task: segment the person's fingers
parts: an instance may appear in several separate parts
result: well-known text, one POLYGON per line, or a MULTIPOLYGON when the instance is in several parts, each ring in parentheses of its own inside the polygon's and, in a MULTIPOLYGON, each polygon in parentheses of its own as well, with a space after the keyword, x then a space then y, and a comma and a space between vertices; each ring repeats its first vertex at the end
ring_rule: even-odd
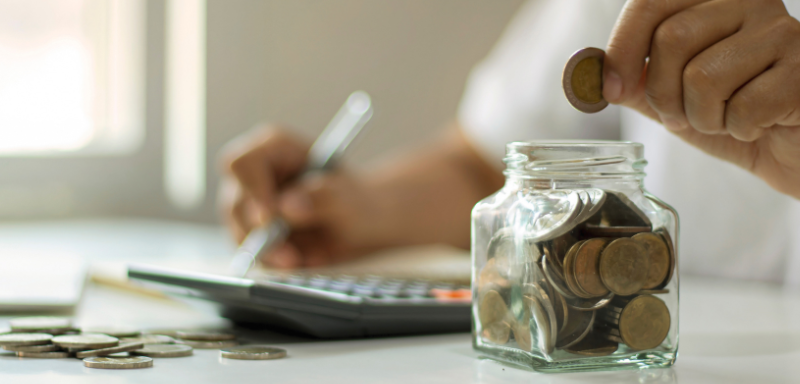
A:
POLYGON ((279 184, 302 171, 306 161, 307 147, 294 138, 279 129, 269 127, 256 129, 238 138, 227 145, 223 152, 222 158, 224 170, 235 176, 244 189, 243 193, 251 198, 256 202, 261 221, 269 221, 277 207, 277 189, 279 184))
POLYGON ((262 264, 269 267, 285 269, 297 268, 303 265, 303 256, 300 250, 295 245, 290 242, 286 242, 273 251, 261 258, 262 264))
POLYGON ((709 0, 630 0, 626 4, 619 17, 609 40, 604 61, 604 77, 603 94, 605 99, 611 103, 619 104, 624 102, 633 95, 645 65, 645 61, 649 54, 653 34, 661 22, 682 10, 709 0))
POLYGON ((229 177, 223 177, 218 188, 218 204, 221 214, 226 225, 237 244, 243 240, 250 229, 248 217, 246 210, 246 203, 242 196, 241 189, 236 181, 229 177))
POLYGON ((795 84, 800 85, 800 65, 780 62, 773 67, 752 80, 734 94, 727 103, 727 107, 724 112, 726 128, 736 140, 751 141, 758 139, 767 130, 777 126, 793 126, 800 125, 800 91, 795 87, 787 87, 786 84, 795 84))
POLYGON ((286 188, 279 197, 279 211, 284 219, 289 223, 292 228, 301 229, 317 226, 331 221, 341 210, 343 202, 342 193, 344 188, 341 184, 340 176, 334 173, 309 175, 297 183, 286 188))
POLYGON ((738 0, 719 0, 700 4, 671 16, 657 27, 652 38, 647 73, 646 96, 648 102, 658 114, 666 127, 672 131, 690 128, 684 111, 682 78, 684 70, 689 62, 699 53, 736 32, 743 25, 745 8, 740 6, 738 0), (733 7, 732 2, 737 3, 733 7))
MULTIPOLYGON (((769 38, 772 34, 769 30, 746 29, 718 43, 697 55, 686 67, 683 74, 684 104, 687 120, 692 127, 702 133, 711 134, 725 133, 726 124, 725 119, 727 102, 736 91, 763 72, 778 60, 780 42, 769 38)), ((756 138, 739 130, 730 131, 738 140, 752 140, 756 138)))

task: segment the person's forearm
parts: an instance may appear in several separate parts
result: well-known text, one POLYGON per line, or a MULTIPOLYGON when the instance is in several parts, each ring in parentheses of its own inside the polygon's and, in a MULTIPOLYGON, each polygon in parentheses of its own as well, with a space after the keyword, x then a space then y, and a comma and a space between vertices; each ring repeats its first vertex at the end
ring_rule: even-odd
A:
POLYGON ((468 249, 470 240, 470 212, 475 203, 502 187, 503 179, 501 172, 487 164, 475 151, 462 135, 458 127, 452 127, 435 142, 400 158, 387 165, 369 172, 367 184, 371 192, 378 197, 381 214, 379 222, 375 224, 387 238, 381 240, 388 246, 439 243, 444 243, 468 249))

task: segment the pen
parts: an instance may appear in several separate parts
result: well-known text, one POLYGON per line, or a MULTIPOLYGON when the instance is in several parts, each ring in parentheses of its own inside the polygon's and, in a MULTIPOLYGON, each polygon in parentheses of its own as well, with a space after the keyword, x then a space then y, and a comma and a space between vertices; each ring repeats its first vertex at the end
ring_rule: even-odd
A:
MULTIPOLYGON (((370 96, 365 91, 356 91, 352 93, 309 149, 307 165, 301 176, 314 172, 325 171, 333 168, 344 153, 351 142, 358 136, 362 129, 372 116, 373 110, 370 96)), ((276 216, 271 222, 250 231, 237 250, 230 264, 230 270, 233 275, 244 277, 262 255, 267 254, 286 239, 290 232, 290 228, 284 219, 276 216)))

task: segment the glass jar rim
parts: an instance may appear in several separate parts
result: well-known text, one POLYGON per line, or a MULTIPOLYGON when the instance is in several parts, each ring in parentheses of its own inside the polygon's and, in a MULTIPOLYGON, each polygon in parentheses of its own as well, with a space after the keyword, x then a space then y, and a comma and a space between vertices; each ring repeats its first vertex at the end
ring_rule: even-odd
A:
POLYGON ((506 147, 506 154, 503 160, 507 167, 504 173, 508 176, 530 178, 567 178, 571 179, 580 178, 584 179, 631 178, 641 179, 645 176, 643 169, 647 163, 644 157, 644 144, 630 141, 596 140, 537 140, 535 141, 521 141, 509 142, 506 147))

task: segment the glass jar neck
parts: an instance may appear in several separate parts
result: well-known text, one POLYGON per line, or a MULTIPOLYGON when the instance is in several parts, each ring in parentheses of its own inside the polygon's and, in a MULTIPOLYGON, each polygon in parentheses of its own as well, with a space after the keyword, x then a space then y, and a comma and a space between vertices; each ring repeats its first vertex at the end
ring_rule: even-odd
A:
POLYGON ((504 170, 507 186, 542 189, 581 188, 628 189, 641 188, 645 174, 643 170, 647 163, 643 156, 644 149, 642 144, 630 142, 604 141, 573 142, 569 141, 550 142, 544 141, 514 142, 508 144, 504 161, 508 167, 504 170))

